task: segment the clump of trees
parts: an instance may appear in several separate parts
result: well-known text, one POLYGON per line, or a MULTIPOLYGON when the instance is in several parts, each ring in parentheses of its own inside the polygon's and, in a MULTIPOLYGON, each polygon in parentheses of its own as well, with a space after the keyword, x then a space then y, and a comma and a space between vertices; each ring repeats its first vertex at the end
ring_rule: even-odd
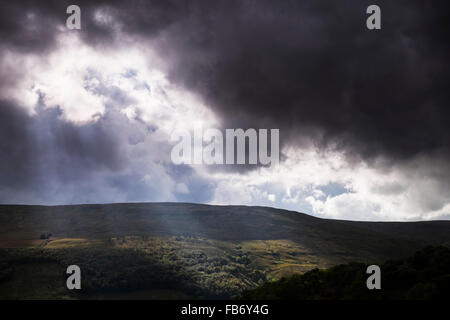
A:
POLYGON ((83 276, 83 285, 80 291, 66 293, 70 295, 78 295, 82 297, 87 294, 102 292, 125 292, 138 289, 156 288, 173 289, 188 293, 197 293, 199 289, 189 273, 179 266, 163 264, 152 256, 138 250, 106 247, 92 247, 90 248, 57 248, 52 249, 38 248, 26 248, 0 249, 0 284, 9 279, 14 272, 14 268, 26 264, 55 263, 61 266, 61 281, 58 288, 46 288, 55 291, 61 289, 65 289, 66 269, 68 265, 76 264, 81 268, 83 276))
POLYGON ((164 265, 171 266, 177 271, 181 270, 190 275, 191 286, 197 288, 196 295, 205 298, 229 298, 249 288, 255 287, 267 280, 266 274, 262 271, 249 266, 251 260, 249 255, 239 244, 230 249, 225 250, 222 254, 209 252, 202 249, 205 239, 187 234, 181 234, 165 240, 146 238, 136 236, 130 237, 129 236, 114 240, 119 246, 126 247, 140 248, 148 255, 152 257, 164 265))
POLYGON ((40 235, 40 239, 50 239, 50 238, 52 235, 52 233, 44 233, 40 235))
POLYGON ((273 282, 267 283, 254 289, 245 291, 240 295, 239 299, 265 299, 274 300, 278 299, 325 300, 362 300, 375 299, 379 300, 416 299, 422 300, 433 299, 450 299, 450 249, 442 246, 437 247, 427 247, 407 259, 394 261, 387 261, 379 265, 381 269, 381 290, 368 290, 366 286, 366 280, 368 276, 366 273, 367 265, 360 263, 352 263, 336 266, 327 270, 314 269, 301 275, 296 275, 273 282))
POLYGON ((179 242, 175 238, 164 241, 160 239, 147 239, 135 237, 114 238, 104 246, 53 248, 49 249, 44 247, 28 248, 0 249, 0 282, 12 275, 14 268, 24 264, 32 264, 50 262, 60 266, 60 288, 48 288, 48 290, 59 292, 65 292, 66 269, 68 265, 77 264, 82 270, 83 283, 81 291, 66 293, 82 297, 91 294, 106 292, 117 292, 124 293, 135 290, 164 288, 178 291, 193 297, 204 298, 229 298, 266 280, 266 274, 249 266, 250 260, 248 254, 239 247, 226 251, 222 254, 210 252, 190 243, 186 245, 187 241, 203 241, 199 239, 191 238, 187 239, 183 236, 179 242))
POLYGON ((12 276, 14 270, 10 263, 6 262, 1 262, 0 260, 0 283, 4 281, 5 281, 9 280, 12 276))

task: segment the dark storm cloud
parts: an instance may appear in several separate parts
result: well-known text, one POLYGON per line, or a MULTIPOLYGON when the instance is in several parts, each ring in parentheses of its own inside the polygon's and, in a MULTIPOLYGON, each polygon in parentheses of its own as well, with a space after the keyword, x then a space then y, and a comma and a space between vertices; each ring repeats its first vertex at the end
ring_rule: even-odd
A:
MULTIPOLYGON (((448 41, 449 37, 448 5, 446 1, 375 1, 382 9, 382 31, 370 31, 365 28, 366 10, 371 1, 132 1, 76 1, 82 12, 82 30, 76 32, 88 45, 125 47, 134 41, 157 50, 168 64, 170 80, 200 94, 221 118, 224 128, 280 128, 282 143, 300 146, 311 141, 323 149, 335 144, 353 159, 360 157, 369 160, 381 156, 389 161, 396 162, 421 156, 449 159, 450 138, 448 41), (95 18, 99 11, 111 17, 102 21, 95 18), (117 25, 124 37, 115 32, 117 25)), ((164 183, 146 185, 141 177, 162 170, 177 181, 188 186, 189 194, 180 189, 179 200, 205 202, 213 198, 214 186, 199 177, 188 167, 144 167, 139 162, 132 164, 125 150, 129 144, 139 144, 154 130, 149 127, 138 130, 110 105, 97 122, 79 126, 62 120, 58 108, 37 109, 37 116, 31 117, 3 97, 2 90, 27 72, 17 65, 15 70, 4 68, 0 77, 0 202, 56 203, 81 202, 92 199, 97 202, 158 200, 164 183)), ((7 52, 46 54, 57 46, 57 36, 64 30, 67 6, 73 1, 30 1, 3 1, 0 5, 0 57, 7 52)), ((440 200, 423 204, 427 209, 436 210, 436 202, 442 207, 448 199, 448 168, 440 163, 433 172, 439 180, 440 200)), ((124 92, 110 90, 110 98, 119 104, 129 99, 124 92)), ((421 166, 433 169, 433 165, 424 157, 421 166)), ((224 167, 231 170, 242 170, 244 166, 224 167)))
POLYGON ((2 1, 0 5, 0 35, 1 41, 0 48, 9 49, 13 48, 22 51, 43 51, 54 44, 54 34, 56 33, 58 20, 55 18, 57 17, 51 9, 44 5, 39 5, 37 1, 2 1))
MULTIPOLYGON (((47 109, 37 108, 37 116, 31 117, 21 108, 7 101, 0 101, 0 188, 32 188, 43 191, 56 177, 61 184, 88 179, 93 171, 110 170, 119 170, 124 161, 120 154, 118 145, 112 132, 107 126, 108 120, 103 119, 96 123, 78 126, 60 119, 61 111, 56 108, 47 109)), ((7 199, 0 199, 1 203, 7 199)))
POLYGON ((175 25, 166 33, 166 37, 174 39, 164 49, 175 54, 172 78, 201 93, 220 114, 228 127, 281 127, 282 137, 295 144, 298 136, 313 135, 320 146, 336 143, 350 154, 359 155, 367 159, 380 155, 402 159, 439 149, 446 149, 450 142, 449 115, 449 66, 447 58, 449 21, 444 13, 447 8, 444 2, 379 2, 382 9, 382 31, 368 31, 365 26, 365 10, 370 3, 335 1, 309 1, 305 2, 241 2, 237 5, 233 2, 196 14, 192 18, 175 25))
POLYGON ((69 15, 65 13, 68 6, 75 4, 81 8, 82 24, 82 31, 73 30, 70 32, 79 32, 80 36, 88 43, 93 46, 102 45, 111 45, 115 38, 115 31, 112 27, 112 22, 119 22, 131 33, 143 33, 147 36, 152 36, 168 25, 179 20, 188 4, 182 2, 161 0, 153 1, 86 0, 73 1, 67 0, 25 0, 23 1, 3 1, 0 5, 0 26, 1 46, 5 49, 12 49, 24 52, 41 53, 53 48, 56 44, 56 37, 66 26, 66 20, 69 15), (96 13, 100 12, 114 17, 115 21, 103 21, 96 19, 96 13))
MULTIPOLYGON (((370 31, 365 28, 366 9, 373 1, 188 1, 78 1, 82 11, 82 29, 79 34, 90 44, 121 44, 113 41, 115 36, 112 24, 119 24, 123 32, 154 45, 171 63, 171 79, 201 94, 223 119, 225 127, 281 128, 282 143, 298 143, 310 135, 318 146, 327 147, 331 142, 351 154, 368 159, 380 155, 395 159, 401 159, 437 150, 447 154, 450 137, 448 104, 450 100, 448 86, 449 65, 447 60, 449 31, 448 6, 445 1, 376 1, 382 11, 382 31, 370 31), (102 23, 93 18, 97 9, 114 18, 112 22, 102 23)), ((13 2, 2 6, 2 37, 7 46, 37 50, 52 45, 57 23, 64 25, 66 16, 63 12, 69 3, 57 1, 44 2, 26 1, 19 5, 13 2), (41 23, 33 29, 23 23, 25 12, 32 12, 41 23)))
POLYGON ((33 147, 34 145, 33 136, 30 134, 29 129, 31 122, 23 111, 7 101, 0 101, 0 148, 1 152, 0 161, 0 182, 5 185, 14 186, 29 183, 30 173, 33 167, 33 160, 37 154, 33 147), (22 174, 17 175, 18 171, 22 174))

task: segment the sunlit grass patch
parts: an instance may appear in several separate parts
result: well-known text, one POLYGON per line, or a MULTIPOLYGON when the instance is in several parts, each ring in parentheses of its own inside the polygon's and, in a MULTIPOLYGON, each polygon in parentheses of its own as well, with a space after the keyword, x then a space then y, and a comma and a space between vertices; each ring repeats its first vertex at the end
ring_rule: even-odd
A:
POLYGON ((107 244, 107 242, 103 240, 98 239, 92 240, 94 239, 74 238, 61 238, 63 239, 58 239, 49 241, 45 246, 45 248, 68 248, 98 246, 102 246, 107 244))

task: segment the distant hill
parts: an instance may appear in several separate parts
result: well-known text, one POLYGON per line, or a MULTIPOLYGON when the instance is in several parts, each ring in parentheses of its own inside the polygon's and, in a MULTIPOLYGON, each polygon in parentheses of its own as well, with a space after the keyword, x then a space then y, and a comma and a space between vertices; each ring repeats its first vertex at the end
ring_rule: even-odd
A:
POLYGON ((290 240, 300 245, 317 255, 325 255, 330 260, 338 262, 353 261, 364 261, 372 259, 404 257, 428 245, 450 245, 450 221, 404 222, 362 222, 322 219, 296 212, 265 207, 239 206, 218 206, 183 203, 124 203, 122 204, 94 204, 84 205, 48 206, 0 205, 0 248, 2 243, 38 239, 41 234, 50 233, 57 238, 77 238, 100 239, 124 236, 171 236, 186 235, 226 241, 265 240, 290 240))

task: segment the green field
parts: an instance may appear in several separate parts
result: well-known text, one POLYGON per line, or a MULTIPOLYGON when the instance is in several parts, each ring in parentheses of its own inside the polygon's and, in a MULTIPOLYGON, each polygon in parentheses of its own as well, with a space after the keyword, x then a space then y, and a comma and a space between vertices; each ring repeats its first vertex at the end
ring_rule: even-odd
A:
POLYGON ((399 223, 369 223, 320 219, 300 213, 264 207, 216 206, 176 203, 132 203, 123 204, 58 206, 38 206, 0 205, 0 298, 13 299, 176 299, 199 298, 229 298, 251 288, 295 274, 302 274, 315 268, 323 269, 352 261, 368 263, 403 258, 428 245, 450 245, 450 221, 399 223), (82 290, 74 292, 65 288, 65 268, 71 264, 78 264, 82 271, 82 290), (40 239, 41 234, 53 234, 49 239, 40 239))

